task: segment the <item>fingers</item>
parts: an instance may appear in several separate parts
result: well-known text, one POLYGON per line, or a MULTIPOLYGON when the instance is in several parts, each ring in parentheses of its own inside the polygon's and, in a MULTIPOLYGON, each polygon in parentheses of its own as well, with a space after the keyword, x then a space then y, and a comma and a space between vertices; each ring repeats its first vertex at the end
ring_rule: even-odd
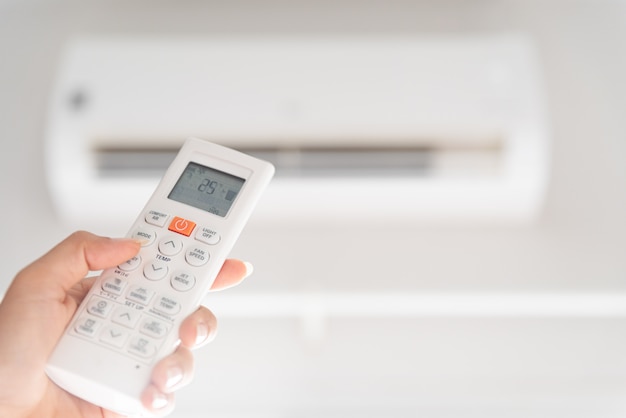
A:
POLYGON ((133 240, 116 240, 101 237, 85 232, 76 232, 46 254, 22 270, 11 284, 0 307, 4 320, 0 325, 0 339, 9 334, 15 342, 7 347, 30 347, 40 359, 45 360, 56 343, 76 308, 76 301, 69 290, 91 270, 97 270, 119 264, 139 252, 140 244, 133 240))
POLYGON ((153 370, 151 382, 142 394, 141 400, 145 408, 158 415, 165 415, 173 410, 175 402, 174 392, 179 389, 190 383, 193 377, 194 371, 194 360, 191 352, 187 347, 179 346, 175 352, 158 363, 153 370))
POLYGON ((206 308, 201 306, 191 315, 182 322, 179 331, 179 337, 181 342, 181 346, 185 347, 189 349, 194 349, 200 347, 213 340, 217 332, 217 320, 213 313, 206 308))
MULTIPOLYGON (((83 231, 78 231, 71 235, 47 253, 20 272, 15 280, 18 284, 25 283, 29 286, 34 285, 41 289, 40 284, 47 285, 60 285, 61 289, 66 292, 82 279, 91 270, 99 270, 111 267, 124 262, 138 253, 141 245, 138 241, 131 239, 113 239, 99 236, 83 231), (50 282, 49 277, 55 277, 54 281, 50 282)), ((219 274, 213 284, 211 290, 220 290, 237 285, 246 277, 252 273, 252 265, 238 260, 226 260, 219 274)))
POLYGON ((143 391, 141 398, 142 403, 147 410, 158 416, 163 416, 172 412, 175 406, 175 399, 174 394, 161 392, 158 388, 151 384, 143 391))
POLYGON ((211 288, 212 291, 225 289, 236 285, 243 281, 247 277, 251 275, 253 271, 253 267, 250 263, 228 258, 223 265, 211 288))
POLYGON ((152 380, 151 384, 159 391, 166 394, 171 393, 180 388, 188 384, 193 379, 194 365, 194 359, 190 350, 185 347, 179 346, 174 353, 160 361, 155 367, 152 374, 152 380))
POLYGON ((194 359, 191 350, 210 341, 215 335, 217 324, 215 316, 206 308, 200 307, 197 311, 184 320, 180 328, 179 334, 181 342, 175 352, 158 362, 152 373, 151 382, 142 395, 142 404, 149 410, 158 415, 165 415, 173 410, 175 399, 173 393, 191 382, 194 372, 194 359))
MULTIPOLYGON (((212 312, 201 306, 198 310, 184 320, 181 325, 179 330, 179 334, 182 346, 191 349, 197 348, 213 340, 217 331, 217 321, 212 312)), ((220 290, 237 285, 253 272, 252 265, 248 263, 232 259, 228 259, 224 264, 210 290, 220 290)))
MULTIPOLYGON (((194 360, 191 350, 208 343, 215 337, 217 330, 217 321, 213 313, 206 308, 202 306, 181 323, 179 330, 180 344, 174 353, 161 360, 154 368, 152 373, 151 382, 142 394, 142 402, 145 408, 157 415, 166 415, 173 410, 175 401, 174 392, 188 384, 192 380, 194 372, 194 360)), ((220 290, 237 285, 253 272, 251 264, 229 258, 224 264, 210 290, 220 290)))

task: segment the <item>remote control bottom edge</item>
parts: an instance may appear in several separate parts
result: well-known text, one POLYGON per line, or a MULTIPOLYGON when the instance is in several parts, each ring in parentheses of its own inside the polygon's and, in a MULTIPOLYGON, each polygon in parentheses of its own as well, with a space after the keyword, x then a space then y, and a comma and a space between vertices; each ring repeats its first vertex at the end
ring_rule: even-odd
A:
POLYGON ((140 417, 154 417, 151 413, 144 408, 140 399, 142 391, 149 383, 151 368, 145 365, 138 369, 135 361, 129 358, 124 358, 115 364, 110 362, 111 354, 107 348, 93 346, 88 349, 76 349, 82 344, 93 345, 76 337, 70 337, 70 343, 67 337, 60 342, 60 347, 71 343, 74 349, 55 350, 46 367, 45 371, 49 378, 58 386, 79 398, 111 411, 125 416, 140 417), (131 366, 134 373, 127 372, 131 366))
POLYGON ((45 371, 49 377, 55 384, 80 398, 103 408, 124 416, 135 417, 153 417, 154 415, 147 412, 143 407, 140 401, 122 393, 114 391, 93 381, 88 380, 67 371, 52 366, 48 366, 45 371), (103 402, 106 398, 107 402, 103 402))

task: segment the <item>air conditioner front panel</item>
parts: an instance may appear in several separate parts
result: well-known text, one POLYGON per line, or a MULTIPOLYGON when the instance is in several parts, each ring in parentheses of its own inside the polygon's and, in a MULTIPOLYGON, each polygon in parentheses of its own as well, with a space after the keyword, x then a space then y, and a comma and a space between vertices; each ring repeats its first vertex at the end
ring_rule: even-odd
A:
POLYGON ((61 217, 74 226, 85 227, 109 218, 114 224, 133 218, 155 184, 170 155, 189 136, 196 136, 276 159, 277 177, 254 218, 267 222, 330 220, 342 222, 354 219, 394 221, 530 221, 538 214, 547 182, 547 138, 544 108, 536 61, 531 45, 521 37, 491 37, 471 39, 277 39, 80 39, 67 46, 51 102, 46 142, 46 162, 53 199, 61 217), (386 198, 372 196, 371 184, 389 191, 386 198), (114 198, 126 203, 110 207, 114 198))

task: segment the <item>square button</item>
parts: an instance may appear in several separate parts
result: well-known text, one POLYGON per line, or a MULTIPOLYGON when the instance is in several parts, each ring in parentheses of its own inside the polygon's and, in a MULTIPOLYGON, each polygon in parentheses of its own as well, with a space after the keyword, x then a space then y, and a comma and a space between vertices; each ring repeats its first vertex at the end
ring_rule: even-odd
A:
POLYGON ((169 230, 186 236, 190 236, 192 232, 196 225, 194 222, 184 219, 180 217, 174 217, 168 228, 169 230))

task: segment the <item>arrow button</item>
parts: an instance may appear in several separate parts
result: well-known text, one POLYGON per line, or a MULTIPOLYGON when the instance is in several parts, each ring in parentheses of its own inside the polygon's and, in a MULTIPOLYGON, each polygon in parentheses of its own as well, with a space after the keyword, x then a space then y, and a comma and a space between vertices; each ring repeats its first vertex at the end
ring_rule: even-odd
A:
MULTIPOLYGON (((112 317, 112 321, 118 324, 131 329, 135 327, 138 322, 140 315, 138 311, 130 309, 120 306, 116 310, 112 317)), ((118 327, 116 330, 120 330, 118 327)))
POLYGON ((155 280, 159 280, 165 277, 168 271, 168 266, 163 262, 154 260, 156 261, 147 264, 144 268, 144 275, 147 279, 155 281, 155 280))
POLYGON ((160 252, 164 255, 169 256, 173 256, 179 253, 183 249, 183 244, 181 240, 177 238, 173 237, 167 237, 162 239, 159 243, 158 247, 160 252))
POLYGON ((100 337, 101 341, 107 344, 120 348, 124 345, 129 335, 129 333, 121 328, 116 326, 107 326, 104 330, 100 337))

